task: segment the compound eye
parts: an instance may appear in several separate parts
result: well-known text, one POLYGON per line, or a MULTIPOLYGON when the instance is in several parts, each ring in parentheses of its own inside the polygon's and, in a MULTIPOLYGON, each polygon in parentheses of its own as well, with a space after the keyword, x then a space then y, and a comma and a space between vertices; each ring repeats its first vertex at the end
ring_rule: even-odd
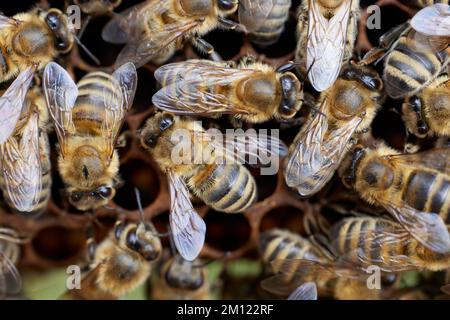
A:
POLYGON ((51 12, 47 14, 46 18, 46 22, 50 29, 52 30, 56 30, 60 25, 59 17, 56 13, 52 12, 51 12))
POLYGON ((409 98, 407 102, 411 107, 411 110, 414 112, 419 112, 420 110, 421 103, 420 98, 416 96, 413 96, 409 98))
POLYGON ((126 243, 129 248, 133 250, 138 251, 139 249, 139 243, 138 238, 136 234, 136 229, 129 231, 126 238, 126 243))
POLYGON ((355 72, 351 69, 345 69, 342 74, 341 76, 342 78, 347 80, 354 79, 356 75, 355 76, 355 72))
POLYGON ((79 202, 82 198, 82 193, 78 192, 75 192, 71 194, 70 198, 73 203, 75 203, 79 202))
POLYGON ((160 122, 160 130, 163 131, 171 127, 173 123, 173 116, 168 114, 167 114, 163 116, 160 122))
POLYGON ((294 107, 295 106, 284 104, 280 106, 279 110, 280 114, 287 116, 292 116, 296 111, 294 107))
POLYGON ((109 199, 111 196, 113 192, 113 189, 111 187, 103 186, 99 188, 98 188, 97 192, 101 197, 105 199, 109 199))
POLYGON ((224 11, 228 11, 234 9, 236 6, 236 1, 234 0, 219 0, 218 3, 219 9, 223 10, 224 11))
POLYGON ((376 90, 380 90, 382 85, 381 81, 380 80, 381 79, 376 79, 371 79, 369 83, 370 83, 370 87, 376 90))

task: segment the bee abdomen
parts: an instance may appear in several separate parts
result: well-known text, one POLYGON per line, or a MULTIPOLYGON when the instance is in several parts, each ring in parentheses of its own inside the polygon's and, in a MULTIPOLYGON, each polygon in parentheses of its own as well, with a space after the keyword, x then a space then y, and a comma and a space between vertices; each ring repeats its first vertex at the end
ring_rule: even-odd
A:
POLYGON ((200 196, 206 204, 210 205, 216 210, 229 213, 242 212, 252 205, 256 200, 257 191, 255 181, 247 169, 241 165, 237 164, 221 164, 216 165, 210 176, 201 183, 198 187, 200 190, 200 196))
POLYGON ((286 21, 289 15, 289 9, 291 5, 291 0, 283 0, 277 2, 269 15, 266 19, 263 25, 257 30, 250 33, 250 40, 254 43, 261 46, 268 46, 277 42, 280 37, 281 33, 283 32, 286 21))
POLYGON ((87 75, 78 82, 78 87, 79 93, 75 105, 73 113, 73 120, 78 133, 85 133, 97 135, 101 133, 102 124, 104 123, 106 102, 115 102, 115 97, 121 97, 121 92, 118 85, 113 85, 113 80, 110 75, 102 72, 95 72, 87 75))
POLYGON ((386 62, 384 77, 387 93, 394 98, 399 98, 413 94, 418 91, 438 74, 442 67, 440 59, 434 54, 428 54, 414 50, 404 42, 408 41, 404 38, 402 38, 397 45, 394 51, 389 56, 386 62))
MULTIPOLYGON (((313 249, 311 245, 307 240, 296 234, 286 231, 275 229, 261 234, 259 241, 259 249, 261 253, 263 261, 266 263, 276 260, 291 259, 297 259, 320 260, 317 254, 313 249)), ((272 271, 276 272, 279 270, 274 270, 272 271)))

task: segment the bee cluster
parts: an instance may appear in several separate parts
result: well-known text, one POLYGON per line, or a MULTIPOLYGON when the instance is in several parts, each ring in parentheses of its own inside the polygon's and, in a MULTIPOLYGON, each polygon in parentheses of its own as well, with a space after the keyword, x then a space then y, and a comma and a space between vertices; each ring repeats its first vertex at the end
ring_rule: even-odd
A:
MULTIPOLYGON (((15 266, 48 269, 84 262, 88 266, 82 282, 82 290, 67 293, 74 299, 117 299, 152 276, 150 297, 158 299, 210 299, 212 288, 205 278, 207 268, 197 257, 221 262, 222 297, 237 298, 287 297, 306 300, 318 297, 344 299, 414 299, 442 297, 450 278, 444 271, 450 269, 450 169, 450 111, 448 64, 450 60, 448 22, 442 34, 427 35, 427 22, 405 23, 425 6, 449 1, 299 1, 260 1, 262 7, 252 7, 257 1, 217 1, 219 18, 208 16, 171 22, 165 1, 37 1, 21 2, 21 8, 4 6, 0 32, 15 28, 23 34, 20 42, 6 33, 2 64, 3 98, 1 104, 25 101, 12 128, 1 119, 2 191, 0 214, 0 273, 16 279, 15 266), (259 170, 241 165, 175 166, 170 160, 171 134, 175 129, 186 129, 194 136, 207 133, 193 121, 201 116, 204 128, 280 129, 280 139, 269 139, 270 144, 238 145, 244 149, 278 147, 283 158, 280 170, 274 175, 262 175, 259 170), (265 269, 250 279, 234 279, 226 265, 246 259, 261 262, 265 269), (64 12, 73 4, 81 8, 82 32, 72 29, 64 12), (160 18, 151 20, 159 33, 147 34, 134 25, 125 32, 124 25, 146 19, 150 13, 160 18), (368 288, 367 271, 374 266, 381 270, 382 290, 368 288), (368 28, 368 6, 376 4, 380 9, 380 28, 368 28), (402 273, 415 271, 421 279, 411 287, 404 286, 402 273), (19 29, 28 16, 15 13, 29 11, 34 4, 30 26, 25 32, 19 29), (331 30, 325 41, 318 28, 329 24, 331 30), (14 52, 26 53, 10 63, 6 54, 14 52), (118 269, 129 278, 117 280, 118 269), (133 7, 125 16, 114 14, 133 7), (27 170, 18 170, 23 160, 27 170), (39 171, 31 165, 40 162, 39 171)), ((209 12, 205 1, 174 0, 168 11, 209 12)))

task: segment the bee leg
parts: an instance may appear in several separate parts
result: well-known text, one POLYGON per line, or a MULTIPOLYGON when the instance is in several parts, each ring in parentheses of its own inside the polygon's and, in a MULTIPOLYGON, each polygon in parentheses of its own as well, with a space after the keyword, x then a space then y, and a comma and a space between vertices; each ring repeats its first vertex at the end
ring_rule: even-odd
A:
POLYGON ((232 20, 231 20, 221 17, 218 18, 220 28, 227 30, 234 30, 245 31, 242 26, 242 25, 232 20))
POLYGON ((241 66, 247 66, 256 62, 257 62, 257 58, 253 55, 249 55, 251 54, 247 55, 246 55, 241 58, 240 63, 241 66))
POLYGON ((230 116, 230 121, 232 126, 236 129, 243 128, 243 123, 242 119, 237 118, 233 116, 230 116))
POLYGON ((124 131, 118 138, 116 144, 116 148, 122 148, 126 147, 127 143, 127 138, 131 137, 132 135, 131 131, 124 131))
POLYGON ((408 132, 410 131, 406 130, 406 135, 404 147, 404 153, 409 153, 409 154, 418 152, 420 149, 419 138, 416 136, 408 132))
POLYGON ((202 53, 209 55, 211 60, 220 62, 223 61, 223 60, 217 52, 215 52, 214 47, 206 41, 203 39, 199 37, 193 37, 191 40, 192 45, 196 48, 202 53))

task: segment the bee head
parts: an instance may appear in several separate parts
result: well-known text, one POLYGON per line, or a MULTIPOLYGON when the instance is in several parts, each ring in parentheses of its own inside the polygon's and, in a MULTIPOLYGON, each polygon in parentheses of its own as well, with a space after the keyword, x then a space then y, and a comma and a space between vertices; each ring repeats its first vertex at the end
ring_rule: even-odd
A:
POLYGON ((281 101, 277 111, 278 117, 282 119, 290 119, 296 114, 300 107, 300 101, 302 98, 302 94, 301 85, 299 81, 293 73, 288 72, 283 74, 280 78, 281 94, 281 101))
POLYGON ((166 265, 165 279, 170 287, 180 289, 195 290, 201 287, 204 283, 204 273, 202 268, 195 268, 192 261, 187 261, 183 259, 179 258, 169 260, 167 267, 166 265))
POLYGON ((145 260, 149 261, 153 261, 159 258, 161 254, 162 250, 162 246, 159 238, 155 234, 154 230, 144 223, 142 221, 139 225, 131 224, 125 226, 123 222, 118 222, 115 227, 114 232, 115 239, 120 243, 124 243, 127 248, 132 250, 140 254, 145 260))
POLYGON ((363 85, 366 88, 371 91, 381 92, 383 89, 383 83, 378 73, 373 69, 369 67, 365 66, 361 66, 351 62, 351 63, 346 64, 343 68, 341 72, 341 78, 352 81, 357 81, 363 85))
POLYGON ((355 146, 351 151, 348 158, 344 161, 343 166, 344 169, 342 177, 343 184, 348 188, 353 188, 357 178, 356 173, 359 165, 361 161, 364 157, 366 152, 362 146, 355 146))
POLYGON ((116 192, 114 187, 106 185, 102 185, 90 191, 73 190, 69 190, 69 202, 78 209, 84 211, 98 208, 104 206, 114 197, 116 192))
POLYGON ((140 131, 139 136, 140 134, 141 145, 148 149, 154 148, 161 134, 173 126, 174 121, 174 117, 171 113, 163 112, 162 113, 158 113, 153 117, 148 120, 145 125, 140 131))
POLYGON ((45 17, 45 21, 52 33, 54 38, 54 45, 56 50, 62 53, 66 53, 70 51, 73 45, 74 39, 73 32, 69 26, 69 22, 66 15, 63 14, 60 10, 52 8, 47 12, 45 17))

